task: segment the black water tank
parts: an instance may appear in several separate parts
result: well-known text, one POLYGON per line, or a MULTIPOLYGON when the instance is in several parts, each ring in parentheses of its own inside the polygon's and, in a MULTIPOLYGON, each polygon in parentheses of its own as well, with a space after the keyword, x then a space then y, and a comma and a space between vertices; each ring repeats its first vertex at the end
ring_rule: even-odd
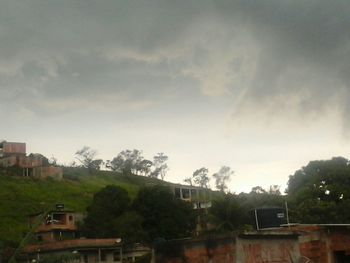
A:
POLYGON ((285 209, 278 207, 271 207, 269 208, 257 208, 251 211, 251 215, 254 222, 254 225, 256 229, 261 229, 268 228, 279 227, 283 224, 286 224, 286 216, 285 209))

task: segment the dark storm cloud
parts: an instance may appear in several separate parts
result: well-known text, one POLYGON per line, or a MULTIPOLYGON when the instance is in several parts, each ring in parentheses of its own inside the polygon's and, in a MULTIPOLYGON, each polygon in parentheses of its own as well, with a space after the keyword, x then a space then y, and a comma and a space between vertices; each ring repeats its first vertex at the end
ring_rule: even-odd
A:
POLYGON ((101 103, 110 111, 117 104, 129 104, 149 107, 164 99, 173 102, 186 99, 191 103, 191 98, 203 96, 219 96, 230 97, 238 104, 236 114, 245 109, 252 110, 264 106, 271 110, 292 107, 308 112, 324 111, 330 102, 345 111, 350 98, 349 87, 350 49, 349 35, 350 21, 350 4, 346 1, 202 1, 33 1, 1 1, 0 16, 0 103, 5 104, 11 102, 38 113, 46 108, 58 113, 64 109, 73 110, 81 104, 95 106, 101 103))
POLYGON ((252 34, 260 51, 256 59, 256 70, 251 80, 247 94, 248 100, 252 99, 271 103, 287 101, 290 96, 297 96, 296 106, 303 110, 320 110, 336 96, 341 104, 345 94, 345 100, 349 100, 349 65, 350 54, 349 50, 350 4, 346 1, 247 1, 234 1, 225 5, 218 2, 219 7, 227 17, 238 16, 243 26, 252 34))

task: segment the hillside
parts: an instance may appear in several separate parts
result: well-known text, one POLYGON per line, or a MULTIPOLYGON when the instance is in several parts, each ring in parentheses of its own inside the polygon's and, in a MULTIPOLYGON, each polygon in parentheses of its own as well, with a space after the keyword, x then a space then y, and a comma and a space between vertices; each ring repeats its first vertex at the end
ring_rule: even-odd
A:
POLYGON ((56 203, 64 203, 66 209, 71 209, 76 211, 83 212, 92 200, 93 194, 105 186, 111 184, 118 185, 126 189, 131 197, 134 197, 141 186, 163 183, 159 180, 141 176, 131 175, 127 176, 112 172, 106 171, 99 171, 90 175, 85 170, 77 168, 64 168, 64 180, 60 181, 49 180, 36 180, 29 178, 6 176, 0 171, 0 241, 8 240, 11 241, 19 241, 22 235, 27 230, 27 215, 29 214, 52 209, 56 203))

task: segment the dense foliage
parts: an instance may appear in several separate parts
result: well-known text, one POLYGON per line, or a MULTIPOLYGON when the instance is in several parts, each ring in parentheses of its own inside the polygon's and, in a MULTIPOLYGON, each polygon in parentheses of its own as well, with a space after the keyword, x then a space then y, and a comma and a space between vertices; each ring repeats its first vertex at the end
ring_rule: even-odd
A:
POLYGON ((87 209, 87 215, 84 221, 84 231, 86 236, 96 238, 117 237, 117 232, 116 227, 114 227, 114 223, 118 218, 124 214, 129 207, 130 203, 130 199, 127 192, 123 188, 113 185, 109 185, 104 188, 98 192, 94 195, 92 203, 87 209))
POLYGON ((127 192, 121 188, 116 186, 107 186, 94 195, 93 201, 87 210, 87 216, 84 222, 84 234, 90 237, 96 238, 121 237, 126 242, 137 242, 144 241, 151 242, 156 238, 161 238, 170 239, 190 236, 193 232, 195 219, 191 204, 175 198, 167 187, 157 185, 152 187, 147 187, 140 190, 134 201, 131 205, 127 192))
POLYGON ((143 225, 145 232, 146 230, 148 240, 151 241, 157 238, 161 238, 170 239, 191 236, 195 226, 195 216, 192 205, 189 203, 176 198, 169 190, 168 187, 154 186, 141 189, 136 198, 133 205, 135 209, 144 219, 143 225))
POLYGON ((305 223, 348 223, 350 220, 350 196, 350 165, 349 160, 341 157, 337 157, 330 160, 320 161, 312 161, 306 166, 297 171, 289 178, 287 192, 290 205, 292 211, 291 215, 294 221, 305 223))

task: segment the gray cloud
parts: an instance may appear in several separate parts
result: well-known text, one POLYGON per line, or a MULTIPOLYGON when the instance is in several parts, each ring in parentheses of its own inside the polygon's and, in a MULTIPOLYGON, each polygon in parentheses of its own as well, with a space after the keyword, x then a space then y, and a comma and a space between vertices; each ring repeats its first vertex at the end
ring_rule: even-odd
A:
POLYGON ((336 101, 340 110, 346 110, 349 98, 349 79, 350 57, 349 48, 350 4, 346 1, 214 1, 103 1, 35 1, 25 2, 1 1, 0 18, 0 67, 1 103, 16 101, 27 109, 39 112, 47 109, 57 113, 63 110, 75 110, 74 103, 95 107, 102 102, 106 110, 114 110, 115 104, 124 105, 129 104, 153 107, 163 100, 173 104, 180 100, 191 101, 190 97, 220 97, 231 98, 238 114, 261 107, 269 108, 273 111, 287 105, 307 112, 323 111, 328 103, 336 101))
POLYGON ((67 161, 80 145, 90 141, 101 153, 102 158, 111 158, 103 155, 103 150, 112 154, 127 147, 139 148, 149 152, 165 151, 171 158, 171 172, 190 175, 194 169, 206 164, 213 171, 223 164, 232 165, 244 182, 247 176, 257 182, 270 180, 281 181, 281 173, 287 175, 312 158, 327 158, 329 154, 346 155, 348 148, 339 135, 339 119, 343 120, 345 131, 348 125, 350 52, 349 30, 350 26, 350 5, 349 1, 307 0, 273 0, 269 1, 249 0, 178 0, 132 0, 128 1, 108 0, 38 0, 24 1, 0 0, 0 117, 7 120, 2 130, 6 139, 24 140, 33 145, 40 145, 36 152, 48 151, 47 141, 57 143, 48 149, 67 161))

